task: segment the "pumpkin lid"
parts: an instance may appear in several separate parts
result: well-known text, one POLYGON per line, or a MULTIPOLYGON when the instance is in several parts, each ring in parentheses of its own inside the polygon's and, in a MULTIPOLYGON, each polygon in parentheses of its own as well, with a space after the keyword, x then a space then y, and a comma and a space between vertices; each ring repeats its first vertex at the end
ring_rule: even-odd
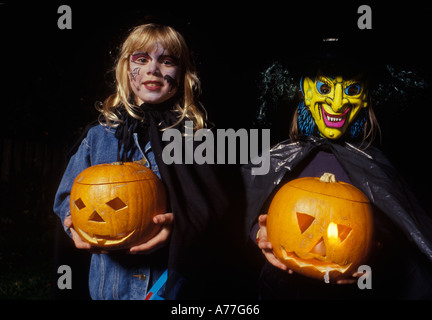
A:
POLYGON ((368 203, 370 202, 364 193, 354 186, 350 184, 340 181, 336 181, 334 175, 326 173, 320 178, 316 177, 306 177, 293 180, 288 183, 289 186, 306 191, 310 192, 324 195, 336 198, 339 198, 351 201, 364 203, 368 203))
POLYGON ((138 181, 159 179, 158 178, 155 173, 150 169, 138 163, 130 162, 114 162, 114 163, 94 165, 83 170, 75 179, 75 183, 92 185, 122 183, 138 181))

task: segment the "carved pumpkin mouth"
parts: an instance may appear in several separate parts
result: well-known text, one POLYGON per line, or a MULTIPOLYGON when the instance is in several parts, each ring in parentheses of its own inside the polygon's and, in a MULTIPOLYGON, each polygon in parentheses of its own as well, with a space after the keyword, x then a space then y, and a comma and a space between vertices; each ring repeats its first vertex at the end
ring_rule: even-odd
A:
POLYGON ((353 264, 351 263, 345 265, 341 265, 331 262, 323 261, 316 258, 305 259, 301 258, 294 252, 287 252, 283 246, 280 246, 283 258, 285 261, 289 261, 295 265, 302 269, 310 267, 320 272, 324 275, 327 271, 336 271, 342 274, 346 272, 350 267, 353 264))
POLYGON ((121 244, 131 237, 135 232, 135 230, 134 230, 129 233, 125 233, 118 235, 114 237, 106 235, 101 235, 95 234, 92 236, 86 232, 79 228, 77 228, 77 230, 82 238, 92 244, 99 245, 104 245, 108 246, 121 244))

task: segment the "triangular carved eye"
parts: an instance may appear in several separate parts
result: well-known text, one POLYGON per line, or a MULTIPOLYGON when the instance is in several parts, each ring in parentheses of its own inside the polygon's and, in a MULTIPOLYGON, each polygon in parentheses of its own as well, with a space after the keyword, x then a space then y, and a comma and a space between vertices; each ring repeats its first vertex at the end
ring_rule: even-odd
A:
POLYGON ((116 211, 117 211, 126 207, 128 206, 118 197, 117 197, 112 200, 108 201, 106 204, 116 211))
POLYGON ((73 202, 75 203, 75 204, 78 209, 81 210, 86 207, 84 203, 81 198, 79 198, 73 202))
POLYGON ((105 222, 103 218, 98 214, 96 210, 90 215, 89 220, 89 221, 98 222, 105 222))
POLYGON ((307 214, 296 212, 298 223, 301 233, 304 233, 312 223, 315 219, 314 217, 307 214))
POLYGON ((338 232, 338 236, 342 242, 347 238, 350 233, 352 229, 351 227, 346 226, 339 224, 337 224, 338 232))

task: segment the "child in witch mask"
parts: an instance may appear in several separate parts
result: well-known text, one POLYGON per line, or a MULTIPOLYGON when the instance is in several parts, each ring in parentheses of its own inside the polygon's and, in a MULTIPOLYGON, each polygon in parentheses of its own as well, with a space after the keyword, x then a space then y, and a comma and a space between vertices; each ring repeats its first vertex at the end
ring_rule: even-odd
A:
MULTIPOLYGON (((297 105, 289 131, 289 139, 278 143, 270 152, 270 172, 264 176, 251 176, 252 165, 243 166, 243 172, 247 193, 247 231, 266 259, 260 275, 260 297, 266 299, 354 298, 386 297, 409 298, 431 296, 430 285, 424 285, 432 280, 428 267, 432 258, 432 243, 428 227, 432 226, 430 217, 420 206, 384 155, 372 145, 372 141, 379 128, 371 103, 369 78, 365 66, 360 66, 357 60, 345 60, 334 52, 333 56, 326 54, 324 59, 312 60, 296 75, 284 68, 281 63, 275 63, 264 72, 262 101, 257 120, 266 127, 272 115, 291 102, 297 105), (272 246, 267 237, 267 211, 275 193, 287 182, 300 177, 319 177, 326 172, 334 173, 337 180, 354 185, 368 197, 374 209, 375 233, 380 249, 374 250, 374 259, 370 261, 374 277, 374 291, 360 290, 356 285, 359 273, 355 272, 337 281, 338 285, 328 284, 299 275, 291 270, 274 255, 272 246), (396 275, 401 286, 400 290, 388 289, 396 275), (416 249, 410 248, 404 234, 416 245, 416 249), (391 273, 391 266, 397 264, 397 273, 391 273), (392 252, 396 245, 398 252, 392 252)), ((273 126, 278 124, 283 128, 285 118, 274 116, 273 126)))
MULTIPOLYGON (((169 299, 177 298, 176 293, 182 290, 183 274, 179 271, 182 262, 180 258, 188 249, 191 242, 196 241, 194 232, 189 232, 187 237, 183 234, 186 228, 184 221, 193 221, 198 215, 203 226, 209 217, 210 211, 218 207, 193 194, 195 182, 184 166, 165 166, 161 157, 163 146, 161 131, 168 128, 176 128, 183 132, 185 119, 192 121, 195 129, 204 128, 206 121, 206 114, 197 99, 200 89, 200 82, 197 76, 189 50, 181 34, 169 26, 149 23, 134 28, 123 44, 115 67, 116 85, 116 92, 107 98, 100 108, 99 124, 94 124, 84 133, 84 137, 73 152, 55 198, 54 210, 64 224, 66 232, 71 236, 77 248, 84 249, 92 249, 90 245, 82 240, 74 229, 70 216, 69 203, 71 187, 76 176, 87 167, 99 164, 120 161, 138 161, 150 168, 160 177, 165 185, 169 199, 169 212, 155 217, 154 222, 161 226, 160 232, 148 242, 136 245, 123 252, 99 252, 92 255, 89 279, 90 292, 93 299, 144 299, 153 285, 169 265, 168 283, 171 288, 166 294, 169 299), (168 242, 171 238, 178 243, 176 247, 169 249, 168 242), (184 188, 191 188, 190 193, 186 192, 184 188), (173 231, 173 224, 179 225, 173 231)), ((195 176, 204 175, 210 184, 218 176, 205 166, 195 176)), ((217 195, 224 196, 222 191, 213 190, 218 202, 217 195)))

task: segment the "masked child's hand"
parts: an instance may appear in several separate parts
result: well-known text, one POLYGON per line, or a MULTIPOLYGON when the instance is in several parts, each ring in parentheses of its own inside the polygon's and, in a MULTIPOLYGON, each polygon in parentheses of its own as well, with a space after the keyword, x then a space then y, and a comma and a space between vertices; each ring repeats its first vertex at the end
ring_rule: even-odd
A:
POLYGON ((260 228, 258 232, 257 238, 258 246, 262 251, 267 260, 274 266, 285 271, 289 271, 287 272, 291 274, 294 272, 292 270, 287 268, 287 266, 280 262, 276 257, 273 252, 272 248, 272 244, 268 241, 266 224, 267 222, 267 215, 260 215, 258 221, 259 219, 259 224, 260 228))
POLYGON ((156 215, 153 219, 154 223, 161 226, 160 231, 151 239, 144 243, 134 246, 129 249, 129 253, 134 254, 147 254, 152 252, 159 248, 164 246, 169 240, 171 232, 174 219, 173 213, 167 213, 163 214, 156 215))

